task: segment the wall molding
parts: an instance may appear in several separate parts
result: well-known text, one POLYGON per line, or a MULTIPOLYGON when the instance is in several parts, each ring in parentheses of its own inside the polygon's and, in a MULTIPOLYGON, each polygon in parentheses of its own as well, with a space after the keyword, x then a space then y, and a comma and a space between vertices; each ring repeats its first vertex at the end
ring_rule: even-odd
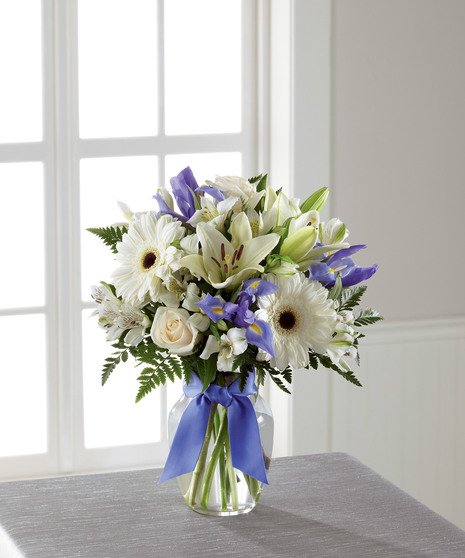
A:
POLYGON ((371 345, 401 343, 410 343, 414 342, 458 339, 465 338, 465 316, 452 316, 435 318, 395 321, 384 321, 369 327, 367 337, 361 341, 363 352, 363 345, 371 345))

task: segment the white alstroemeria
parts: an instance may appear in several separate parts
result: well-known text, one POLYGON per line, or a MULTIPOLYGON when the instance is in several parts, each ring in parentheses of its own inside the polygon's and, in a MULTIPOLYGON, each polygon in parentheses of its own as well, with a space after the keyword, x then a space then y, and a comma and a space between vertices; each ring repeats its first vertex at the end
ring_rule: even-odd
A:
MULTIPOLYGON (((352 311, 347 310, 343 310, 343 311, 338 312, 338 316, 342 322, 342 323, 350 325, 354 325, 355 317, 352 311)), ((335 303, 336 305, 336 300, 335 303)))
POLYGON ((123 304, 121 307, 120 314, 117 319, 115 319, 114 324, 120 331, 113 331, 113 339, 117 339, 124 331, 129 330, 125 338, 126 343, 132 346, 136 346, 143 340, 146 330, 151 324, 149 318, 137 308, 128 304, 123 304))
POLYGON ((97 315, 99 316, 98 322, 101 327, 108 330, 109 328, 113 326, 114 320, 119 316, 120 310, 122 304, 121 300, 114 295, 110 288, 106 283, 102 282, 100 286, 91 286, 91 292, 92 298, 96 301, 98 305, 95 311, 91 315, 90 317, 97 315))
POLYGON ((235 197, 231 197, 219 202, 213 198, 203 194, 200 199, 201 209, 196 210, 193 216, 187 221, 191 226, 196 227, 201 222, 206 223, 216 228, 222 232, 224 232, 224 224, 229 212, 233 210, 233 208, 239 199, 235 197))
POLYGON ((245 213, 240 213, 231 225, 230 232, 232 236, 231 242, 222 234, 214 228, 204 223, 198 223, 197 232, 202 248, 202 255, 189 255, 182 258, 179 263, 190 270, 194 274, 204 279, 216 289, 232 290, 235 286, 239 285, 257 271, 261 273, 265 270, 260 263, 271 251, 279 241, 279 235, 273 233, 253 238, 250 225, 245 213))
POLYGON ((188 284, 184 299, 182 303, 183 307, 192 312, 199 312, 199 307, 195 305, 205 296, 201 293, 199 287, 193 282, 188 283, 188 284))
POLYGON ((327 222, 323 222, 320 227, 319 234, 319 240, 322 244, 326 245, 337 244, 342 243, 349 235, 349 231, 346 227, 344 223, 337 218, 332 218, 327 222))
POLYGON ((248 346, 245 336, 245 328, 230 328, 227 333, 222 335, 219 343, 215 337, 211 334, 208 338, 204 349, 200 356, 200 358, 207 360, 213 353, 219 352, 217 366, 217 370, 227 372, 232 371, 232 367, 235 356, 244 353, 248 346))
POLYGON ((264 192, 256 192, 256 184, 252 184, 245 178, 234 176, 216 176, 215 181, 216 182, 206 181, 207 185, 211 187, 216 188, 225 194, 226 198, 231 197, 238 198, 234 205, 234 211, 237 212, 241 211, 243 203, 254 209, 264 194, 264 192))
POLYGON ((357 349, 354 345, 355 340, 359 334, 352 326, 354 318, 352 311, 344 311, 337 314, 339 322, 336 326, 335 331, 336 335, 332 338, 327 348, 327 354, 335 365, 344 370, 351 370, 350 364, 344 359, 355 359, 357 356, 357 349))
POLYGON ((144 336, 146 328, 150 326, 150 321, 147 316, 140 311, 140 308, 124 303, 114 295, 110 288, 103 282, 102 286, 92 286, 92 296, 98 304, 96 311, 92 315, 99 315, 98 324, 107 331, 106 339, 112 341, 119 338, 124 331, 130 330, 125 337, 125 342, 133 346, 138 345, 142 340, 144 336))

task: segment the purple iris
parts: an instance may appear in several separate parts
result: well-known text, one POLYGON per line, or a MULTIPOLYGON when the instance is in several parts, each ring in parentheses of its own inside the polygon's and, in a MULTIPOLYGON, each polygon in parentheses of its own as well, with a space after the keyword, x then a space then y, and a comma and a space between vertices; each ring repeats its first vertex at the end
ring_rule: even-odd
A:
POLYGON ((366 245, 355 245, 345 249, 340 250, 333 255, 325 262, 315 262, 309 266, 310 277, 308 278, 322 282, 323 286, 330 286, 334 285, 337 274, 340 273, 343 287, 350 287, 368 279, 377 271, 379 265, 375 264, 367 267, 360 267, 355 264, 350 256, 362 249, 366 248, 366 245))
POLYGON ((170 179, 173 195, 182 214, 187 219, 191 218, 195 211, 194 196, 199 187, 190 167, 187 167, 178 174, 178 175, 170 179))
POLYGON ((224 307, 225 310, 232 313, 230 320, 235 326, 240 327, 248 327, 253 324, 255 319, 254 314, 249 308, 251 302, 245 298, 240 298, 239 296, 238 304, 227 302, 224 307))
POLYGON ((226 304, 230 304, 232 303, 227 303, 224 305, 219 298, 211 296, 209 293, 203 299, 195 304, 215 323, 216 323, 222 319, 231 319, 234 313, 232 308, 228 309, 226 308, 226 304))
POLYGON ((244 294, 250 296, 253 302, 256 297, 272 294, 278 290, 279 290, 279 286, 272 283, 263 279, 250 279, 244 282, 244 290, 239 293, 239 297, 244 294))
POLYGON ((158 202, 161 214, 168 214, 173 216, 184 222, 188 221, 195 214, 195 208, 194 197, 198 192, 207 193, 219 201, 223 201, 225 197, 221 191, 215 188, 207 186, 199 187, 190 167, 186 167, 176 176, 171 178, 170 181, 172 192, 181 213, 177 213, 168 206, 159 193, 153 196, 158 202))
POLYGON ((256 320, 251 326, 246 329, 246 338, 247 342, 267 352, 275 359, 275 354, 273 336, 270 324, 262 320, 256 320))

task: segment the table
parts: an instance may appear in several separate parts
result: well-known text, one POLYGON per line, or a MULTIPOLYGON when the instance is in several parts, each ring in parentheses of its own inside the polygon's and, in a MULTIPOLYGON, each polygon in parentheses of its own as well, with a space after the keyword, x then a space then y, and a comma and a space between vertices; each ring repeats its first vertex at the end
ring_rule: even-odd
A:
POLYGON ((0 483, 0 558, 57 558, 109 558, 264 557, 397 557, 401 558, 435 556, 442 558, 465 557, 465 533, 418 502, 351 456, 341 453, 274 459, 269 474, 270 486, 265 488, 257 508, 247 515, 224 518, 204 516, 191 511, 185 504, 175 481, 156 485, 162 470, 156 469, 0 483))

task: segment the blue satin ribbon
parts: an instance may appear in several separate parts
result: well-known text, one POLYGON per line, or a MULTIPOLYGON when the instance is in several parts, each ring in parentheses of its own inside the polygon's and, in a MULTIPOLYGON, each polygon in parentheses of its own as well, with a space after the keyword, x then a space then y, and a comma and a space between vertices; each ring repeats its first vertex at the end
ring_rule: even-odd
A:
POLYGON ((194 471, 204 442, 212 401, 228 408, 228 424, 231 458, 233 467, 258 480, 268 484, 264 463, 259 428, 253 405, 248 396, 257 393, 257 388, 254 382, 255 373, 250 373, 242 393, 237 380, 227 388, 212 384, 202 393, 202 383, 196 374, 192 374, 189 384, 183 386, 185 395, 192 399, 182 415, 159 484, 180 475, 194 471))

